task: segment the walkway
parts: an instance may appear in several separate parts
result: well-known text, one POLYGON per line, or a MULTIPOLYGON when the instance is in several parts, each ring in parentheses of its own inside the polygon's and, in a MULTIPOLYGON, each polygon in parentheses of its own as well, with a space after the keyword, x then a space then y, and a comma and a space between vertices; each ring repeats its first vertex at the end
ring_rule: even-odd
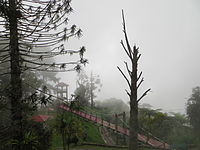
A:
MULTIPOLYGON (((70 108, 66 105, 60 105, 60 108, 65 109, 63 110, 69 111, 79 116, 88 120, 96 123, 105 127, 109 128, 118 132, 125 135, 129 136, 129 129, 127 128, 123 128, 120 126, 116 126, 116 125, 101 119, 97 117, 87 113, 80 111, 74 110, 70 110, 70 108)), ((138 140, 142 142, 150 145, 156 148, 160 148, 169 149, 170 147, 167 143, 157 140, 159 139, 148 138, 144 135, 140 134, 138 134, 138 140)))

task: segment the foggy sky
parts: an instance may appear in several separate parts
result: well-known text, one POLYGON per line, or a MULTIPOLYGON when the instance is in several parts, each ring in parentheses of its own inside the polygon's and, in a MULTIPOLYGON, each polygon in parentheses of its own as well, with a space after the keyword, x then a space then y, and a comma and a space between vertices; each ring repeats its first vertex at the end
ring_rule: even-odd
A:
MULTIPOLYGON (((70 48, 78 48, 84 45, 87 50, 85 57, 89 60, 89 64, 84 69, 89 72, 91 71, 95 74, 100 75, 103 86, 101 91, 98 95, 97 99, 101 100, 113 97, 122 99, 128 103, 128 97, 125 92, 128 87, 125 81, 117 69, 119 65, 124 71, 125 69, 123 62, 128 60, 120 44, 120 40, 123 39, 121 12, 124 8, 129 40, 132 46, 135 44, 140 47, 140 52, 142 56, 139 63, 139 70, 142 70, 145 81, 141 88, 141 92, 149 87, 153 90, 141 102, 153 105, 156 109, 160 108, 166 111, 184 112, 186 102, 190 95, 193 87, 200 86, 200 70, 199 66, 200 46, 200 0, 73 0, 72 5, 74 12, 69 17, 71 22, 79 26, 83 31, 83 36, 80 40, 75 39, 69 40, 65 45, 70 48)), ((76 73, 62 73, 58 76, 61 76, 64 82, 68 82, 71 94, 75 89, 75 85, 76 73)))

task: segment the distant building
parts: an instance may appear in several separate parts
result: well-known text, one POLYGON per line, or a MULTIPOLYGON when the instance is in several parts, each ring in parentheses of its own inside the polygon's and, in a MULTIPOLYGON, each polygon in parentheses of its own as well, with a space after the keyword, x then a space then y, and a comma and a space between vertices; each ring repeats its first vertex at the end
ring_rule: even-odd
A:
POLYGON ((68 86, 70 85, 63 83, 65 82, 61 82, 56 85, 56 89, 57 97, 62 98, 64 100, 68 100, 68 86))

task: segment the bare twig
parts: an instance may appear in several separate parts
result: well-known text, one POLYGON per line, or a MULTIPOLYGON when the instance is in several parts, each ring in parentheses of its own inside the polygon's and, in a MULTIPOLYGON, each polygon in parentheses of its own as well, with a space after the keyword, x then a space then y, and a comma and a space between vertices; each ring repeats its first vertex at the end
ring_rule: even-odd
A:
POLYGON ((137 101, 138 103, 145 95, 146 97, 147 93, 152 89, 149 89, 145 91, 142 95, 137 101))
POLYGON ((122 11, 123 25, 123 30, 125 37, 126 42, 129 53, 129 55, 132 59, 132 54, 131 56, 132 50, 129 43, 128 36, 126 32, 126 27, 124 13, 122 9, 122 11))
POLYGON ((121 69, 119 69, 121 68, 117 66, 118 69, 121 73, 127 82, 129 86, 130 90, 131 89, 131 85, 128 79, 121 69))
POLYGON ((137 81, 141 78, 142 74, 142 71, 141 71, 137 79, 137 81))
POLYGON ((128 67, 128 63, 124 61, 127 71, 130 77, 133 75, 130 73, 132 73, 128 67))
POLYGON ((144 80, 144 78, 142 78, 137 87, 137 89, 138 89, 144 80))
POLYGON ((140 53, 138 57, 137 56, 137 61, 140 59, 141 55, 140 53))
POLYGON ((131 60, 132 57, 130 53, 129 53, 125 46, 123 42, 123 40, 120 41, 122 42, 120 42, 127 55, 128 55, 131 60))
POLYGON ((129 97, 132 95, 125 89, 125 90, 129 97))

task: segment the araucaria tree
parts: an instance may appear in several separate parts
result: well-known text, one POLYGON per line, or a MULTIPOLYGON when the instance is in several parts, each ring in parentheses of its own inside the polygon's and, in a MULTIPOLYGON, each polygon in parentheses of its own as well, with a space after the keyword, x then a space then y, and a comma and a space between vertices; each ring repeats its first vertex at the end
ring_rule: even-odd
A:
POLYGON ((122 10, 123 26, 123 32, 125 37, 126 47, 123 41, 121 41, 121 44, 128 57, 130 61, 131 67, 129 68, 128 62, 124 62, 125 64, 128 75, 127 75, 118 67, 117 67, 120 72, 123 76, 128 84, 129 88, 130 91, 126 90, 127 93, 130 99, 130 120, 129 127, 130 125, 129 140, 129 150, 137 150, 138 148, 138 132, 139 128, 138 123, 138 104, 143 97, 146 96, 150 89, 146 90, 139 98, 138 95, 138 90, 144 80, 142 77, 142 73, 141 71, 138 76, 138 72, 138 62, 141 55, 138 50, 140 49, 135 46, 134 45, 132 49, 131 46, 130 46, 126 30, 125 20, 123 11, 122 10))
POLYGON ((11 109, 12 127, 12 141, 16 141, 20 144, 13 144, 13 149, 22 149, 23 131, 23 122, 22 124, 23 116, 23 109, 21 104, 23 103, 22 94, 23 94, 22 87, 22 82, 21 77, 22 73, 28 70, 31 71, 59 71, 80 70, 80 64, 86 63, 86 60, 82 57, 85 50, 84 46, 79 50, 66 50, 63 41, 75 36, 80 37, 81 35, 81 29, 77 29, 76 25, 73 25, 67 28, 68 20, 68 14, 73 11, 73 10, 70 4, 71 0, 0 0, 0 37, 1 41, 0 43, 3 47, 0 51, 0 64, 9 63, 10 67, 1 69, 1 75, 10 74, 10 93, 9 97, 11 109), (44 63, 43 59, 47 59, 55 56, 67 54, 71 54, 75 53, 80 54, 80 60, 58 63, 44 63), (43 51, 44 47, 49 47, 52 49, 48 51, 44 50, 43 51), (33 49, 37 48, 37 50, 33 49))

